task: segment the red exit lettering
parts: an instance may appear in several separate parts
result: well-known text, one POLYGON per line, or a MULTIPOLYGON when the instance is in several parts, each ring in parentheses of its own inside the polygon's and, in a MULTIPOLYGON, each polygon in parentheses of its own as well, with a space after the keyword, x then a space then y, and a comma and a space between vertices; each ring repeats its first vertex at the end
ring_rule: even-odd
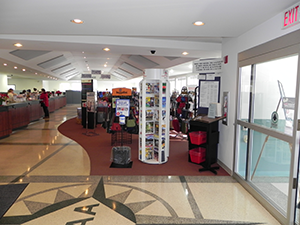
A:
POLYGON ((293 8, 289 10, 284 13, 284 27, 286 27, 298 21, 298 13, 299 5, 298 5, 293 8))

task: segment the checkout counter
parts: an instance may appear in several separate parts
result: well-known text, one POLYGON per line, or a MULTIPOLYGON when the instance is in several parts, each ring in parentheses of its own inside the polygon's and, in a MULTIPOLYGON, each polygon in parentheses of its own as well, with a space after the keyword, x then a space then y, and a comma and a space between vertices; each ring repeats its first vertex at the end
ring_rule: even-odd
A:
MULTIPOLYGON (((37 99, 32 101, 27 101, 5 105, 0 106, 0 139, 9 136, 12 132, 14 130, 22 128, 28 126, 29 123, 38 120, 43 117, 44 113, 39 101, 37 99)), ((66 97, 64 96, 49 98, 49 111, 50 113, 66 105, 66 97)))

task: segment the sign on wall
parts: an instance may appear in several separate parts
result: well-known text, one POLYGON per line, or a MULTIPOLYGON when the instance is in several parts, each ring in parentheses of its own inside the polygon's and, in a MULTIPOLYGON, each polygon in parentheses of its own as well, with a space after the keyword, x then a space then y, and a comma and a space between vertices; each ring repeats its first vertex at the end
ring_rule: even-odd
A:
POLYGON ((204 60, 194 61, 193 64, 193 73, 204 73, 217 72, 221 72, 221 68, 223 60, 221 59, 214 59, 212 60, 204 60))
POLYGON ((283 12, 283 29, 286 28, 290 27, 300 22, 300 17, 299 13, 300 7, 300 3, 298 3, 287 9, 283 12))

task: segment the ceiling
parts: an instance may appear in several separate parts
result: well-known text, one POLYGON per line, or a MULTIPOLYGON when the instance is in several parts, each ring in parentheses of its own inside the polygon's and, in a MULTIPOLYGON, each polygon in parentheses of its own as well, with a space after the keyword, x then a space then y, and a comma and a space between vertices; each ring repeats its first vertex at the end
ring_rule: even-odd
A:
MULTIPOLYGON (((14 0, 0 0, 0 74, 31 79, 62 80, 77 80, 81 78, 81 74, 89 74, 93 72, 101 71, 102 75, 111 75, 110 80, 124 80, 141 76, 144 69, 149 68, 161 68, 168 69, 172 68, 173 74, 185 74, 191 72, 191 62, 196 59, 221 58, 221 45, 223 38, 237 37, 288 8, 300 0, 177 0, 65 0, 61 1, 55 0, 28 0, 24 1, 14 0), (82 24, 75 24, 71 22, 72 18, 84 20, 82 24), (194 21, 204 21, 205 26, 193 26, 194 21), (19 41, 22 45, 19 49, 13 45, 19 41), (107 46, 111 51, 102 51, 107 46), (182 55, 184 51, 188 52, 187 56, 182 55)), ((92 74, 94 78, 109 80, 98 75, 92 74)))

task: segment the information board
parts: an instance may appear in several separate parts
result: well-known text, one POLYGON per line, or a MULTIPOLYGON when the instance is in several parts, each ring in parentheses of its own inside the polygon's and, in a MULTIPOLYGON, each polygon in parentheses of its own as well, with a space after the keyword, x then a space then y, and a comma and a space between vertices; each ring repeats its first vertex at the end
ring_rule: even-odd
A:
POLYGON ((210 103, 219 103, 220 101, 220 77, 215 77, 214 80, 199 80, 199 87, 198 106, 198 114, 208 114, 208 110, 210 103))

